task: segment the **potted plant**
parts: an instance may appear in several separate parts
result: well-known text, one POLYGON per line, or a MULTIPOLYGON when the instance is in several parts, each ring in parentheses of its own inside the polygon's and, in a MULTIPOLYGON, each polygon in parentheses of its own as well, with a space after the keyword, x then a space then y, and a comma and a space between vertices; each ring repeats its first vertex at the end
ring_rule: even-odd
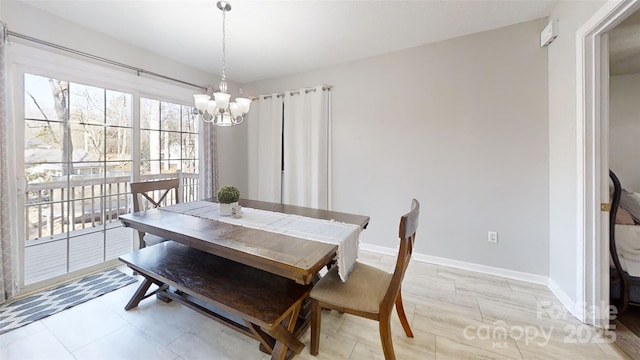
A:
POLYGON ((232 209, 238 207, 238 202, 240 195, 239 191, 235 186, 225 185, 219 189, 217 195, 217 199, 220 205, 220 214, 223 216, 228 216, 232 215, 232 209))

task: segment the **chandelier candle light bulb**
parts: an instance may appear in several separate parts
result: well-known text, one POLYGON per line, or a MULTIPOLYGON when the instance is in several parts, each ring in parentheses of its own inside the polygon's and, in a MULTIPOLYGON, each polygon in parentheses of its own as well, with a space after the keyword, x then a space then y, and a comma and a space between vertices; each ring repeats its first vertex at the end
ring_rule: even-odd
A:
POLYGON ((213 93, 213 101, 210 95, 204 94, 194 94, 194 98, 195 106, 203 121, 208 122, 212 122, 216 125, 221 126, 229 126, 241 124, 244 120, 244 115, 248 113, 250 109, 251 100, 247 98, 236 98, 234 102, 230 102, 231 95, 227 93, 226 72, 226 37, 225 24, 226 12, 231 10, 230 4, 225 1, 219 1, 216 6, 223 12, 222 23, 223 46, 222 65, 222 78, 219 87, 219 91, 213 93))

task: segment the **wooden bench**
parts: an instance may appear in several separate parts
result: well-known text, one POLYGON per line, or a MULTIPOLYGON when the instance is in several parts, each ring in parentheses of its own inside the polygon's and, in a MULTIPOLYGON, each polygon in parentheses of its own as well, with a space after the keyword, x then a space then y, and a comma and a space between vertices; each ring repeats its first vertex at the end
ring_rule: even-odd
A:
POLYGON ((302 350, 305 346, 294 334, 297 319, 303 302, 308 296, 312 285, 300 285, 291 280, 248 266, 237 263, 172 241, 168 241, 121 256, 120 260, 145 278, 125 308, 126 311, 134 308, 144 299, 154 294, 159 297, 177 301, 238 331, 260 341, 260 350, 272 355, 270 359, 289 359, 302 350), (156 284, 159 288, 153 292, 147 293, 152 284, 156 284))

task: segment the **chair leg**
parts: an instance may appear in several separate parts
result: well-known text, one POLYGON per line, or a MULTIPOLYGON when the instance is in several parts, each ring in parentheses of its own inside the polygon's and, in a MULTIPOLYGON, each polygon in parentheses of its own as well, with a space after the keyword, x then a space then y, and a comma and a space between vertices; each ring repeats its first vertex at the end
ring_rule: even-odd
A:
POLYGON ((401 291, 399 291, 395 303, 396 309, 401 323, 407 337, 412 338, 414 337, 406 316, 404 309, 401 295, 401 291))
POLYGON ((390 320, 390 313, 386 314, 380 314, 379 327, 380 336, 384 354, 386 360, 396 360, 395 355, 393 347, 391 331, 390 320))
POLYGON ((618 309, 618 313, 620 313, 626 310, 629 304, 630 292, 630 286, 628 282, 624 281, 623 283, 622 290, 622 300, 621 309, 618 309))
POLYGON ((310 354, 314 356, 318 354, 320 337, 321 323, 321 308, 318 300, 311 299, 312 304, 311 313, 311 343, 310 354))

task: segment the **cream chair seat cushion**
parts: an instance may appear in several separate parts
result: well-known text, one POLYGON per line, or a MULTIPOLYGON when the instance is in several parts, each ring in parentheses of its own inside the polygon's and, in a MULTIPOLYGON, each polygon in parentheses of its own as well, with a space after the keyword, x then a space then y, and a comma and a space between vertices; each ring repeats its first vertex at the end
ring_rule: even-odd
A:
POLYGON ((338 274, 336 267, 333 267, 319 282, 315 284, 310 294, 311 298, 327 303, 352 309, 374 313, 379 313, 379 306, 382 301, 390 283, 392 275, 377 268, 357 262, 355 265, 346 282, 342 282, 338 274))

